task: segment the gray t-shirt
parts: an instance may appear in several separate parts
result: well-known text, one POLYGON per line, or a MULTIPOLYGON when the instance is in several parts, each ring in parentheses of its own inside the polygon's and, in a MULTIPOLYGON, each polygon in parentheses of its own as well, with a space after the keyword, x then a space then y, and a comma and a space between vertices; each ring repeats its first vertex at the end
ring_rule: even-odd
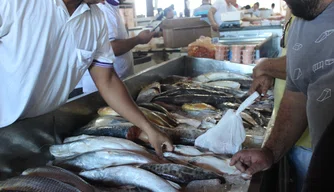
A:
POLYGON ((333 67, 334 61, 334 3, 331 3, 322 14, 312 21, 308 21, 298 18, 297 17, 289 30, 287 58, 287 89, 291 91, 304 93, 307 97, 307 114, 313 148, 315 147, 323 133, 331 121, 334 116, 334 71, 333 67))

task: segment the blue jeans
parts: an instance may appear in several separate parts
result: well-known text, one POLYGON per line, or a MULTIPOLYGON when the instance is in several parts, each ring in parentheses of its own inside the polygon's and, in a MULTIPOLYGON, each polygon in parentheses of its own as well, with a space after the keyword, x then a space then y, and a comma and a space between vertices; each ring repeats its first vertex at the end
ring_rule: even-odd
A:
POLYGON ((295 167, 297 179, 296 184, 297 188, 297 192, 300 192, 302 189, 304 181, 306 177, 309 166, 312 156, 312 151, 311 149, 297 146, 295 146, 290 150, 289 154, 289 158, 293 166, 295 167))

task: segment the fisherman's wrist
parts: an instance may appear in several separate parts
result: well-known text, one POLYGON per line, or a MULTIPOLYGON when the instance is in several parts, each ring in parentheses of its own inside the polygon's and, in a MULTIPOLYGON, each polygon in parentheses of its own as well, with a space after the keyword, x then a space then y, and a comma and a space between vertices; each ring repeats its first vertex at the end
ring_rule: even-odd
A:
POLYGON ((273 165, 276 161, 275 155, 273 151, 273 150, 266 146, 262 147, 263 154, 264 153, 267 157, 269 159, 267 159, 270 164, 270 166, 273 165))

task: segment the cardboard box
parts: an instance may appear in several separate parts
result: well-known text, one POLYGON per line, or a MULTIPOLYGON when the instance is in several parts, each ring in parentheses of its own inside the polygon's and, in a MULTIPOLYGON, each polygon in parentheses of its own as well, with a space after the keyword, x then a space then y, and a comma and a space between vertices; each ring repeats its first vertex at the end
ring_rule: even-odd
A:
POLYGON ((163 31, 164 44, 166 48, 175 48, 186 47, 191 43, 195 41, 201 36, 204 36, 211 37, 211 27, 208 23, 204 21, 199 18, 181 18, 177 19, 165 20, 161 23, 160 27, 164 30, 163 31))

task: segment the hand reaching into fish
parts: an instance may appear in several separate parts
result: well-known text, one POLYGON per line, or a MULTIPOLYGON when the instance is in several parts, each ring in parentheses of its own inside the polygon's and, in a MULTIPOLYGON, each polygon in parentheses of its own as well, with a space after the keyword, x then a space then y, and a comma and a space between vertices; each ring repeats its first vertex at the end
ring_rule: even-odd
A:
POLYGON ((149 142, 155 150, 158 156, 161 157, 163 156, 163 151, 165 151, 172 152, 174 149, 174 147, 171 141, 165 133, 163 133, 157 129, 153 128, 147 133, 149 142))
POLYGON ((244 150, 237 153, 232 157, 230 164, 230 166, 234 166, 240 171, 249 175, 252 175, 258 172, 266 170, 270 168, 274 162, 274 158, 273 154, 270 150, 266 148, 261 148, 263 149, 254 149, 244 150))

